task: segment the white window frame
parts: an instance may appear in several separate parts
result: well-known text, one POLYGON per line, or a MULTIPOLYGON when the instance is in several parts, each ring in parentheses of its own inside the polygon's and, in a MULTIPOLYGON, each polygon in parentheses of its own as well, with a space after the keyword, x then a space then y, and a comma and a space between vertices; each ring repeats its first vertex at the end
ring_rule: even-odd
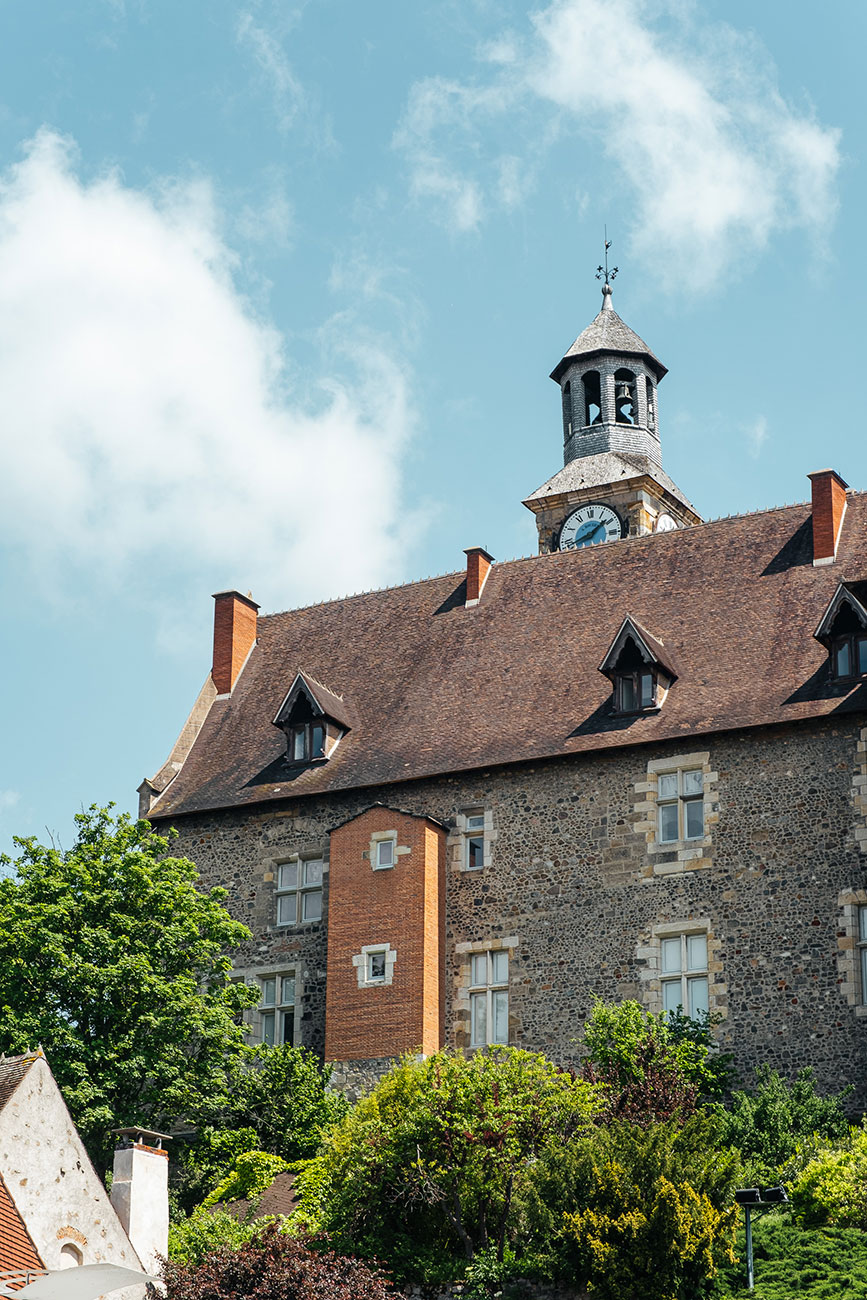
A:
POLYGON ((256 1008, 255 1037, 260 1044, 271 1046, 282 1045, 288 1041, 285 1035, 285 1017, 290 1014, 292 1029, 291 1044, 297 1043, 298 988, 296 971, 292 969, 257 973, 255 978, 260 990, 260 1000, 256 1008), (273 984, 273 1001, 265 1002, 269 984, 273 984), (292 1000, 285 999, 286 986, 290 982, 292 989, 292 1000), (269 1035, 266 1026, 269 1019, 273 1027, 269 1035))
POLYGON ((323 913, 323 892, 325 864, 321 856, 293 856, 276 863, 275 906, 275 924, 280 927, 316 924, 322 921, 323 913), (308 901, 318 895, 319 901, 318 916, 305 916, 308 905, 308 901), (283 885, 284 869, 295 866, 295 884, 283 885), (288 909, 295 914, 291 916, 281 915, 287 910, 280 901, 292 897, 296 898, 294 909, 287 904, 288 909), (318 866, 318 879, 308 880, 308 872, 318 866))
POLYGON ((656 836, 658 845, 671 845, 703 841, 706 833, 706 799, 703 767, 684 764, 675 768, 658 771, 658 784, 656 802, 656 813, 657 819, 656 836), (676 807, 676 836, 663 838, 663 809, 676 807), (696 804, 701 805, 701 827, 697 833, 688 833, 687 806, 696 804), (669 795, 661 795, 663 779, 671 777, 677 778, 675 792, 669 795), (698 775, 701 790, 695 791, 686 789, 686 776, 698 775))
POLYGON ((487 864, 486 815, 483 809, 467 811, 464 815, 465 823, 463 835, 463 869, 469 871, 482 870, 487 864), (471 862, 473 845, 481 841, 481 862, 471 862))
POLYGON ((387 972, 387 962, 388 948, 386 944, 378 948, 368 948, 365 954, 366 963, 365 978, 365 985, 381 984, 385 985, 387 972), (378 974, 374 970, 374 964, 379 965, 381 961, 381 970, 378 974))
POLYGON ((509 966, 510 956, 508 948, 491 948, 470 954, 469 1008, 470 1012, 470 1047, 476 1049, 495 1044, 509 1044, 509 966), (505 1016, 505 1034, 497 1036, 497 1013, 505 1016), (484 1036, 479 1027, 480 1017, 484 1022, 484 1036))
POLYGON ((861 1007, 867 1007, 867 904, 858 904, 856 908, 856 946, 858 961, 860 1003, 861 1007))
POLYGON ((677 933, 667 933, 659 936, 659 967, 660 989, 663 1012, 668 1013, 680 1008, 688 1017, 695 1018, 692 993, 690 985, 696 983, 704 983, 704 1006, 697 1010, 710 1010, 710 981, 708 933, 703 929, 685 929, 677 933), (665 966, 666 945, 679 944, 680 952, 679 971, 666 973, 665 966), (702 964, 693 964, 691 953, 693 946, 689 941, 697 939, 703 941, 704 955, 702 964), (679 1000, 675 1006, 666 1007, 666 989, 679 985, 679 1000))
POLYGON ((383 870, 392 869, 396 865, 397 849, 397 837, 390 835, 375 839, 374 850, 374 860, 373 864, 374 870, 383 870), (384 861, 382 859, 384 854, 390 860, 384 861))
POLYGON ((379 942, 363 946, 360 952, 352 956, 352 962, 356 969, 358 988, 364 988, 390 986, 393 982, 394 976, 394 969, 398 955, 397 951, 388 943, 379 942), (384 975, 371 977, 372 958, 380 956, 384 957, 384 975))

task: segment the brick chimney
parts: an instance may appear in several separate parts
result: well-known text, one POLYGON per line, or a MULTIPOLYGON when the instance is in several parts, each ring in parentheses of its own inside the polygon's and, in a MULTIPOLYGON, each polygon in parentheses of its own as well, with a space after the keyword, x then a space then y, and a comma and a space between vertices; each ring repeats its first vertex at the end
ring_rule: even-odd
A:
POLYGON ((258 605, 249 597, 233 590, 215 593, 213 657, 212 677, 219 695, 225 695, 230 693, 245 662, 256 641, 258 605))
POLYGON ((161 1146, 167 1135, 136 1128, 118 1130, 119 1145, 114 1154, 112 1183, 110 1195, 111 1204, 145 1271, 152 1274, 158 1271, 158 1256, 166 1257, 168 1248, 169 1211, 168 1194, 168 1152, 161 1146))
POLYGON ((479 601, 488 575, 494 559, 487 551, 480 547, 475 547, 464 550, 467 557, 466 580, 466 598, 465 603, 467 607, 475 606, 479 601))
POLYGON ((808 474, 812 485, 813 566, 834 563, 846 506, 846 490, 848 485, 832 468, 808 474))

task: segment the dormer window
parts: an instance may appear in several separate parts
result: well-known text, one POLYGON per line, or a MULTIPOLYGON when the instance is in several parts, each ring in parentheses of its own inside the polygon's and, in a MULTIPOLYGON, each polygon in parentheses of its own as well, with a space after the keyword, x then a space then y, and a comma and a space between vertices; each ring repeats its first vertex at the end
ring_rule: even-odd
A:
POLYGON ((616 713, 627 715, 654 711, 660 708, 670 687, 677 677, 670 655, 661 641, 654 637, 634 619, 627 615, 598 670, 611 680, 613 688, 613 708, 616 713))
POLYGON ((864 602, 867 592, 867 583, 847 584, 840 583, 814 635, 829 651, 831 677, 843 681, 867 677, 867 607, 864 602))
POLYGON ((350 713, 343 699, 306 673, 298 673, 274 720, 274 724, 284 732, 287 741, 286 760, 294 766, 325 761, 330 757, 340 740, 351 728, 350 713))

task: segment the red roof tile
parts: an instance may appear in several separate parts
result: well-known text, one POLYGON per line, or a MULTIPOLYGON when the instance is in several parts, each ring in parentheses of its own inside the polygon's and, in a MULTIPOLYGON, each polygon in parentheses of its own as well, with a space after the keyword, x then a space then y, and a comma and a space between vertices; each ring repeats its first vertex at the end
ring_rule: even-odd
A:
POLYGON ((0 1178, 0 1273, 16 1270, 43 1270, 43 1264, 20 1216, 1 1175, 0 1178))
POLYGON ((596 547, 499 564, 492 568, 479 606, 465 609, 463 573, 260 618, 259 640, 230 698, 215 702, 182 770, 150 811, 155 819, 188 812, 395 782, 429 775, 866 710, 867 685, 841 687, 829 680, 826 651, 812 635, 840 580, 867 580, 867 494, 850 492, 836 563, 813 568, 810 506, 796 505, 596 547), (612 713, 610 685, 596 670, 627 612, 662 640, 677 666, 678 678, 659 714, 624 718, 612 713), (285 740, 271 721, 301 667, 341 696, 357 721, 328 762, 297 773, 284 763, 285 740))

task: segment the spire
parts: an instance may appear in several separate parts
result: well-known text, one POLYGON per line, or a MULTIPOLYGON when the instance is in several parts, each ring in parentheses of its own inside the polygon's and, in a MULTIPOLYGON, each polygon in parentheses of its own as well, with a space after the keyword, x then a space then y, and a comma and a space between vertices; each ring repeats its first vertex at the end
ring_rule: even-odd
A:
POLYGON ((597 268, 596 273, 597 280, 604 280, 602 286, 603 304, 602 311, 613 311, 611 298, 613 294, 612 282, 618 274, 619 269, 616 265, 609 273, 608 260, 608 252, 612 245, 612 241, 608 241, 607 236, 607 224, 604 228, 604 265, 600 264, 597 268))

